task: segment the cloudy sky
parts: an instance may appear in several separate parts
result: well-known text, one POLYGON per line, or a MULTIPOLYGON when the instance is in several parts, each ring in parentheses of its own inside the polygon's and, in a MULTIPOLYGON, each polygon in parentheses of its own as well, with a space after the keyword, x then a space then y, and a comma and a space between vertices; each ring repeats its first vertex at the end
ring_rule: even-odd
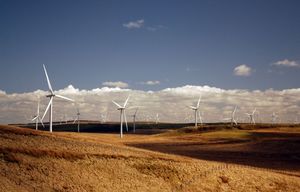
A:
MULTIPOLYGON (((155 1, 138 0, 134 1, 53 1, 29 1, 1 0, 0 5, 0 123, 27 121, 35 112, 37 94, 41 96, 41 109, 42 113, 47 103, 46 93, 47 87, 42 65, 46 65, 54 89, 77 100, 84 118, 95 119, 105 116, 107 120, 117 120, 117 114, 111 100, 123 101, 131 94, 130 104, 144 106, 140 109, 141 119, 150 119, 160 113, 161 121, 187 121, 191 119, 189 109, 185 107, 195 103, 201 93, 203 96, 202 111, 204 119, 208 122, 218 121, 229 114, 235 105, 239 106, 238 115, 241 121, 246 118, 244 113, 252 111, 256 107, 260 113, 261 121, 270 121, 270 114, 274 111, 280 114, 282 121, 292 121, 299 116, 300 94, 299 84, 300 78, 300 2, 295 0, 251 1, 232 0, 224 1, 219 0, 155 1)), ((54 107, 56 113, 54 118, 58 120, 65 116, 72 118, 75 105, 58 100, 54 107)))

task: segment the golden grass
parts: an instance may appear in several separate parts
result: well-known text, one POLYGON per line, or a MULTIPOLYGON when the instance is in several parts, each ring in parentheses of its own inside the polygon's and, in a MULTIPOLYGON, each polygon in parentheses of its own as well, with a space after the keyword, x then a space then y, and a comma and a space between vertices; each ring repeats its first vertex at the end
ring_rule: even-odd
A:
POLYGON ((184 144, 186 149, 192 149, 188 142, 206 142, 206 139, 246 139, 251 132, 237 130, 233 131, 221 131, 202 133, 191 133, 174 136, 165 135, 155 136, 125 135, 124 139, 120 140, 117 134, 51 133, 5 126, 0 126, 0 191, 122 191, 289 191, 297 191, 300 187, 300 181, 299 177, 276 173, 272 171, 256 169, 252 167, 240 166, 219 162, 215 162, 181 156, 150 151, 126 146, 129 143, 138 143, 151 144, 157 142, 166 142, 168 150, 172 149, 176 150, 178 146, 173 145, 174 139, 184 144))

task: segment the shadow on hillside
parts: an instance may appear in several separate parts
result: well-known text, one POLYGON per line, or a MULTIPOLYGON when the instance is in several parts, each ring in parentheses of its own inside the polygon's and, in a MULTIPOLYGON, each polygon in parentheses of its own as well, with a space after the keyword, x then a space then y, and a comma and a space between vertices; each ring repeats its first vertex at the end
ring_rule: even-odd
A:
MULTIPOLYGON (((149 135, 162 133, 167 131, 170 129, 179 129, 188 126, 190 126, 190 124, 174 124, 164 123, 157 125, 154 123, 140 123, 136 125, 136 130, 135 134, 149 135)), ((80 132, 89 133, 119 133, 120 131, 120 124, 118 123, 84 123, 80 125, 80 132)), ((57 123, 53 125, 53 131, 56 132, 77 132, 78 128, 76 122, 75 124, 71 123, 57 123)), ((133 127, 132 123, 128 123, 128 131, 127 133, 125 125, 123 125, 123 130, 124 134, 133 134, 133 127)), ((35 124, 29 124, 25 125, 16 125, 25 128, 35 129, 35 124)), ((45 124, 45 127, 39 125, 38 129, 44 131, 49 131, 49 124, 45 124)))
POLYGON ((229 139, 215 140, 212 142, 182 142, 182 139, 180 142, 154 143, 143 143, 127 144, 130 146, 156 151, 191 157, 199 159, 229 163, 265 168, 289 171, 300 171, 300 134, 294 133, 252 133, 249 139, 243 140, 229 139))

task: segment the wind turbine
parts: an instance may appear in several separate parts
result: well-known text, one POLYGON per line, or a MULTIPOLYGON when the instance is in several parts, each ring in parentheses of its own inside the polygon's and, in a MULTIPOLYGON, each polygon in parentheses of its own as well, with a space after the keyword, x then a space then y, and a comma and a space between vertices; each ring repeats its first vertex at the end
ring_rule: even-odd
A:
POLYGON ((187 106, 190 108, 193 110, 194 110, 195 122, 195 127, 197 127, 197 118, 199 117, 201 125, 202 125, 202 119, 201 115, 198 111, 200 106, 201 98, 201 97, 200 95, 198 102, 196 106, 187 106))
POLYGON ((44 128, 44 125, 40 116, 39 107, 40 109, 39 105, 40 107, 40 98, 38 97, 37 109, 37 113, 36 114, 31 121, 35 121, 36 125, 36 130, 38 130, 38 126, 39 120, 40 122, 44 128))
POLYGON ((132 114, 133 120, 133 131, 135 134, 136 124, 136 116, 138 109, 137 107, 133 116, 132 114))
POLYGON ((229 118, 225 118, 222 120, 226 121, 230 121, 231 123, 232 126, 234 122, 235 125, 237 125, 237 121, 235 119, 235 114, 237 107, 236 105, 233 111, 232 110, 231 117, 229 118))
POLYGON ((157 112, 156 117, 156 123, 155 121, 156 125, 159 123, 159 114, 157 112))
POLYGON ((120 110, 120 138, 123 138, 123 121, 125 120, 126 127, 127 133, 128 131, 128 126, 126 116, 126 111, 125 113, 126 106, 128 102, 130 96, 128 96, 123 106, 122 106, 116 102, 112 100, 113 103, 118 107, 117 110, 120 110))
POLYGON ((106 115, 102 114, 100 114, 100 122, 101 124, 106 122, 106 115))
POLYGON ((298 116, 296 115, 294 122, 294 124, 298 124, 298 116))
POLYGON ((77 132, 80 132, 80 116, 79 107, 76 107, 77 113, 76 115, 78 116, 76 118, 73 122, 74 125, 77 120, 77 132))
POLYGON ((275 114, 277 113, 273 112, 271 116, 272 118, 272 124, 275 124, 276 121, 278 117, 279 116, 275 114))
POLYGON ((250 124, 255 124, 254 115, 256 111, 256 107, 251 114, 247 113, 244 113, 249 116, 250 122, 250 124))
POLYGON ((45 97, 47 97, 51 98, 50 99, 50 100, 44 114, 42 118, 42 122, 43 120, 49 109, 50 109, 49 114, 49 125, 50 123, 49 128, 50 132, 52 132, 52 125, 53 115, 52 117, 53 109, 53 101, 54 97, 56 97, 66 100, 74 102, 75 101, 71 99, 64 96, 59 95, 54 93, 54 92, 51 85, 47 72, 45 65, 43 63, 43 66, 45 74, 47 81, 50 94, 45 97))

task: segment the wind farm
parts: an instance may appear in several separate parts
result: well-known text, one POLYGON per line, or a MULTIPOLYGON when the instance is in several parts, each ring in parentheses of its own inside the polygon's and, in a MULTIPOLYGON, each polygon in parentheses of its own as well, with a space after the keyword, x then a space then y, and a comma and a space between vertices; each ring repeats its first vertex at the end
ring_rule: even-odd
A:
POLYGON ((160 1, 156 0, 150 1, 23 1, 1 1, 0 15, 0 191, 10 192, 21 191, 75 191, 142 192, 146 191, 181 192, 295 192, 300 190, 300 81, 299 34, 300 2, 294 0, 269 2, 265 1, 160 1))

